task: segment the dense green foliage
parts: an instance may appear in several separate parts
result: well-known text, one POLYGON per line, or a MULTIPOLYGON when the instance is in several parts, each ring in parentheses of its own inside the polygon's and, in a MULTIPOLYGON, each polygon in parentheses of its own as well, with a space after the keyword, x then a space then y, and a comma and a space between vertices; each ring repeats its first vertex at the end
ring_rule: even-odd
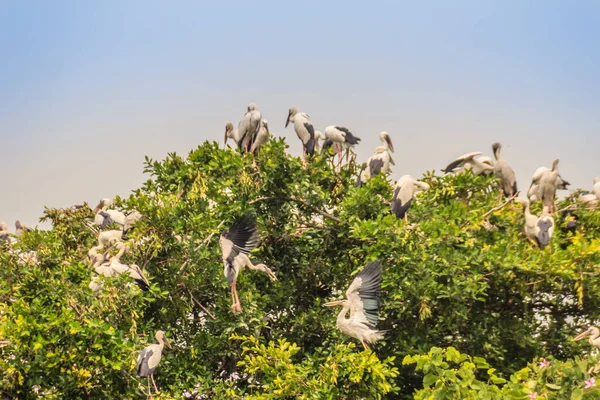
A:
POLYGON ((577 218, 577 232, 567 233, 559 216, 550 251, 537 250, 525 239, 521 206, 510 204, 488 214, 498 203, 495 179, 465 173, 454 176, 424 175, 431 189, 418 195, 409 213, 409 224, 390 214, 392 186, 382 175, 357 188, 354 165, 335 171, 327 156, 316 156, 304 170, 300 159, 286 155, 284 141, 271 141, 257 157, 219 148, 215 143, 205 143, 184 158, 172 153, 163 161, 146 160, 147 183, 117 204, 124 210, 136 209, 145 216, 129 236, 133 251, 123 258, 143 267, 151 283, 150 291, 142 292, 125 277, 106 279, 101 293, 94 297, 88 286, 91 273, 86 253, 98 240, 86 219, 92 216, 90 208, 45 211, 54 230, 28 232, 13 246, 0 245, 0 395, 22 398, 143 398, 146 381, 135 377, 136 354, 154 339, 155 330, 165 330, 175 349, 166 349, 155 379, 162 392, 157 398, 240 398, 268 399, 441 398, 527 398, 529 393, 558 398, 599 396, 594 388, 584 389, 583 381, 595 376, 597 359, 582 356, 590 351, 589 344, 571 341, 574 334, 599 320, 600 212, 581 208, 571 196, 558 203, 557 208, 572 207, 577 218), (379 328, 387 331, 385 339, 368 351, 335 329, 335 313, 321 304, 341 294, 367 260, 382 259, 384 270, 379 328), (243 270, 237 287, 244 312, 233 316, 217 238, 222 230, 243 213, 256 214, 262 243, 250 257, 271 267, 280 280, 272 283, 265 274, 243 270), (25 262, 15 252, 37 251, 37 260, 25 262), (542 356, 552 361, 549 367, 536 366, 542 356))

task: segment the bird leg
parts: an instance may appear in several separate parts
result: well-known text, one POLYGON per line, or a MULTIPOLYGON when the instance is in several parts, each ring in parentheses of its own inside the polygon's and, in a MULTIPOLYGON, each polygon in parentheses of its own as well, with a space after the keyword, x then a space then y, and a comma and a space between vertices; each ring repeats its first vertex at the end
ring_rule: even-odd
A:
POLYGON ((305 167, 305 170, 307 166, 306 157, 306 148, 304 144, 303 145, 303 154, 302 158, 303 162, 302 163, 304 169, 305 167))
POLYGON ((148 397, 151 397, 150 379, 150 378, 148 375, 147 377, 148 393, 148 397))
POLYGON ((236 288, 236 280, 234 280, 232 284, 232 289, 231 287, 232 293, 232 299, 233 305, 232 303, 231 309, 235 315, 238 312, 242 312, 241 304, 240 303, 236 288))
POLYGON ((408 211, 406 211, 404 215, 404 222, 407 223, 408 223, 408 211))
POLYGON ((151 374, 150 375, 151 379, 155 389, 155 393, 159 392, 159 391, 153 377, 153 373, 151 374))
POLYGON ((370 350, 368 346, 364 340, 361 340, 362 345, 363 345, 365 350, 370 350))

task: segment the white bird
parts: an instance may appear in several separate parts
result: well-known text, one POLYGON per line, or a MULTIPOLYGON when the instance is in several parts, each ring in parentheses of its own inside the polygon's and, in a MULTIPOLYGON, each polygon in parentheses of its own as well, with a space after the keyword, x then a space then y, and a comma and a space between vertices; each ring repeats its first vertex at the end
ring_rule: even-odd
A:
POLYGON ((332 125, 325 128, 324 134, 328 138, 323 147, 325 148, 330 145, 334 146, 334 150, 338 153, 338 161, 341 162, 341 154, 343 149, 346 149, 348 151, 358 143, 359 143, 361 139, 354 136, 347 128, 340 126, 336 125, 332 125))
POLYGON ((162 330, 156 332, 155 338, 159 344, 152 344, 144 348, 138 356, 136 370, 139 377, 148 377, 148 395, 150 395, 150 377, 154 386, 155 392, 159 392, 153 377, 155 369, 161 361, 162 353, 165 344, 170 348, 172 348, 165 334, 162 330))
POLYGON ((305 113, 299 113, 295 105, 289 109, 289 111, 285 126, 286 128, 290 122, 294 123, 294 129, 298 137, 303 142, 303 161, 306 161, 306 154, 313 155, 315 150, 315 131, 309 116, 305 113))
POLYGON ((16 227, 15 234, 18 238, 20 236, 25 232, 30 230, 29 228, 24 226, 17 220, 15 223, 15 229, 16 227))
POLYGON ((530 204, 529 200, 520 198, 514 199, 523 206, 523 211, 525 219, 525 225, 524 225, 526 237, 533 243, 537 244, 536 231, 537 221, 538 223, 538 217, 532 214, 530 210, 530 204))
POLYGON ((255 139, 252 144, 251 148, 251 152, 257 154, 259 150, 262 146, 264 144, 269 140, 270 134, 268 126, 268 121, 264 118, 261 123, 261 127, 255 139))
POLYGON ((554 212, 555 205, 554 204, 554 200, 557 188, 557 182, 559 177, 559 173, 558 168, 559 160, 557 157, 553 162, 551 171, 546 171, 542 173, 539 179, 539 200, 542 201, 543 206, 549 208, 550 212, 554 212))
POLYGON ((594 194, 590 193, 583 193, 585 194, 581 194, 579 198, 583 203, 589 207, 594 207, 598 206, 599 201, 597 197, 594 194))
POLYGON ((9 232, 8 229, 8 225, 5 223, 7 222, 0 222, 0 241, 10 241, 11 237, 9 232))
MULTIPOLYGON (((546 167, 539 167, 535 172, 532 177, 532 181, 527 193, 529 200, 533 202, 540 200, 540 195, 539 184, 543 174, 551 170, 546 167)), ((567 190, 570 183, 562 179, 562 178, 559 174, 556 180, 556 188, 560 190, 567 190)))
POLYGON ((590 345, 600 348, 600 331, 598 328, 594 327, 590 327, 585 331, 581 333, 573 339, 576 341, 578 341, 588 337, 588 338, 590 345))
POLYGON ((391 205, 392 211, 399 219, 404 219, 407 223, 408 212, 415 194, 420 191, 427 190, 430 188, 428 184, 414 179, 409 175, 403 175, 397 182, 395 188, 391 205))
POLYGON ((377 147, 375 152, 363 165, 359 174, 357 181, 357 186, 360 186, 366 183, 370 178, 375 176, 380 173, 388 173, 392 171, 390 165, 395 165, 395 164, 388 151, 383 149, 382 150, 382 146, 377 147))
POLYGON ((241 136, 239 130, 239 129, 234 127, 233 123, 229 122, 226 125, 224 139, 224 145, 226 145, 228 139, 232 139, 236 144, 238 147, 238 149, 242 149, 242 143, 241 136))
POLYGON ((496 176, 500 179, 500 201, 503 193, 507 197, 511 197, 517 193, 517 186, 516 177, 514 171, 511 166, 507 164, 500 154, 501 150, 501 144, 496 142, 492 146, 493 152, 496 159, 496 163, 494 167, 494 172, 496 176))
POLYGON ((479 175, 492 173, 494 169, 494 165, 492 159, 486 156, 478 157, 483 153, 479 152, 473 152, 462 155, 452 162, 444 169, 442 171, 446 173, 459 173, 466 170, 471 170, 474 175, 479 175))
POLYGON ((237 293, 236 286, 237 278, 241 269, 244 267, 254 270, 265 272, 272 281, 276 281, 278 277, 264 264, 254 265, 247 256, 258 244, 259 238, 254 218, 249 216, 244 216, 237 219, 229 229, 222 231, 219 242, 222 252, 222 256, 224 264, 224 274, 227 279, 231 291, 232 299, 232 304, 231 308, 234 313, 242 311, 240 301, 237 293))
POLYGON ((94 219, 94 224, 100 227, 100 229, 105 229, 110 223, 115 223, 123 227, 125 231, 129 230, 131 228, 132 224, 142 218, 142 214, 135 210, 126 215, 123 212, 112 209, 108 209, 112 204, 112 200, 105 198, 100 201, 93 211, 96 215, 94 219))
POLYGON ((594 193, 598 200, 600 200, 600 177, 595 177, 593 183, 594 181, 593 190, 592 188, 593 195, 594 193))
POLYGON ((380 331, 376 329, 380 304, 379 295, 380 297, 382 279, 381 272, 381 261, 371 261, 363 269, 355 278, 346 292, 346 299, 326 303, 322 306, 330 307, 340 305, 344 306, 337 317, 336 324, 337 328, 343 333, 359 340, 363 344, 365 351, 369 349, 367 343, 373 343, 380 340, 384 337, 384 332, 380 331), (350 311, 350 317, 346 318, 348 311, 350 311))
POLYGON ((321 153, 323 149, 324 148, 320 145, 319 140, 321 140, 325 141, 327 138, 321 131, 317 130, 314 135, 315 141, 315 152, 317 153, 321 153))
POLYGON ((380 141, 384 144, 381 146, 379 146, 375 149, 381 149, 381 150, 394 152, 394 148, 389 134, 387 131, 384 131, 380 132, 379 137, 380 141))
MULTIPOLYGON (((93 256, 92 261, 92 267, 97 274, 107 277, 113 277, 122 274, 128 274, 143 291, 147 291, 149 287, 148 282, 139 266, 135 264, 125 264, 120 262, 120 258, 124 253, 127 247, 124 243, 120 242, 114 246, 120 251, 117 254, 107 259, 104 254, 99 253, 93 256)), ((89 286, 94 292, 100 291, 101 286, 96 279, 93 279, 89 286)))
POLYGON ((257 109, 255 104, 252 103, 248 105, 246 113, 240 122, 238 126, 238 133, 240 137, 242 147, 244 151, 249 152, 255 139, 259 132, 262 126, 262 115, 257 109))
POLYGON ((555 226, 554 220, 550 214, 549 207, 543 205, 543 210, 540 216, 537 221, 535 229, 536 241, 541 250, 542 249, 549 245, 552 238, 555 226))

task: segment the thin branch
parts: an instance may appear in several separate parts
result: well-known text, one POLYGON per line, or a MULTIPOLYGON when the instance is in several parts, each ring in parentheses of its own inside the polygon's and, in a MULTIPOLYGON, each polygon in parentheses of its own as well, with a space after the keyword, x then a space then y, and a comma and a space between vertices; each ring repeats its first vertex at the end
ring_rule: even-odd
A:
POLYGON ((185 261, 180 268, 178 274, 181 274, 184 270, 188 263, 189 259, 185 261))
POLYGON ((190 291, 188 289, 188 292, 192 300, 199 306, 214 320, 216 320, 216 319, 213 314, 204 307, 200 302, 196 300, 190 291))
POLYGON ((518 196, 520 192, 519 193, 518 191, 509 198, 504 203, 499 206, 493 208, 487 212, 481 217, 484 218, 485 218, 494 212, 499 210, 503 208, 518 196))
POLYGON ((221 221, 221 222, 217 227, 214 232, 213 232, 202 242, 194 249, 194 251, 198 251, 199 250, 201 246, 205 246, 209 244, 213 236, 217 233, 219 229, 225 222, 226 221, 221 221))
MULTIPOLYGON (((314 212, 339 223, 343 222, 338 218, 313 206, 305 200, 293 197, 285 196, 281 196, 281 198, 287 201, 292 201, 303 205, 308 208, 314 212)), ((260 201, 269 200, 276 198, 271 196, 267 196, 263 197, 260 197, 256 199, 249 202, 249 204, 253 204, 260 201)))

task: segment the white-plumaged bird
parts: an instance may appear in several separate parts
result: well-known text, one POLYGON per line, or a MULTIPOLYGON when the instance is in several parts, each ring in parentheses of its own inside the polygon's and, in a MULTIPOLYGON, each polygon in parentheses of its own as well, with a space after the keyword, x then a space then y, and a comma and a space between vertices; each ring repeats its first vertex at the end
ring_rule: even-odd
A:
POLYGON ((228 139, 232 139, 236 144, 238 148, 238 149, 242 149, 242 142, 240 133, 238 129, 234 127, 233 123, 229 122, 226 125, 224 139, 224 145, 226 145, 228 139))
POLYGON ((316 130, 314 135, 315 141, 315 152, 319 154, 322 152, 323 148, 324 147, 320 144, 319 140, 321 140, 325 141, 327 138, 321 131, 317 130, 316 130))
POLYGON ((575 342, 583 339, 587 337, 589 341, 590 345, 600 348, 600 331, 598 328, 594 327, 590 327, 585 331, 581 333, 574 338, 575 342))
POLYGON ((255 104, 252 103, 248 105, 246 113, 240 122, 238 128, 238 133, 240 137, 242 147, 244 151, 249 152, 262 126, 262 116, 255 104))
POLYGON ((528 240, 533 243, 537 244, 536 229, 537 224, 538 220, 538 217, 532 214, 530 210, 530 204, 529 200, 520 198, 514 199, 523 206, 523 212, 525 220, 524 229, 525 227, 525 233, 528 240))
POLYGON ((511 166, 507 164, 500 154, 501 150, 501 144, 497 142, 492 145, 493 152, 496 160, 496 163, 494 169, 495 176, 500 179, 500 199, 502 198, 502 194, 507 197, 511 197, 517 193, 517 186, 516 177, 514 171, 511 166))
POLYGON ((270 134, 268 126, 268 121, 264 118, 261 123, 261 127, 255 139, 252 143, 251 152, 258 154, 260 148, 269 140, 270 134))
POLYGON ((537 221, 535 231, 536 235, 536 239, 538 246, 542 249, 549 245, 553 235, 555 224, 553 219, 549 211, 549 207, 543 205, 543 210, 540 216, 537 221))
MULTIPOLYGON (((327 138, 326 143, 330 142, 333 146, 334 150, 338 153, 338 159, 341 163, 341 154, 343 149, 349 150, 359 143, 361 139, 353 135, 347 128, 337 125, 332 125, 327 127, 326 126, 324 133, 327 138)), ((324 144, 324 148, 326 147, 324 144)))
POLYGON ((165 344, 170 348, 172 348, 165 334, 162 330, 156 332, 155 338, 159 344, 152 344, 144 348, 138 356, 136 370, 139 377, 148 377, 148 395, 151 396, 149 379, 151 379, 156 393, 159 392, 153 377, 155 369, 161 361, 162 353, 165 344))
MULTIPOLYGON (((544 173, 551 171, 548 167, 539 167, 535 172, 532 177, 532 181, 529 190, 528 188, 527 196, 531 202, 535 202, 540 200, 540 193, 539 186, 540 180, 544 173)), ((558 174, 556 181, 556 186, 557 190, 567 190, 570 183, 566 181, 558 174)))
POLYGON ((394 148, 389 134, 387 131, 383 131, 379 133, 379 138, 382 143, 382 146, 378 146, 375 150, 380 149, 382 150, 394 152, 394 148))
POLYGON ((359 174, 357 181, 357 186, 361 186, 367 182, 371 178, 381 173, 388 173, 392 171, 390 165, 395 165, 395 164, 388 151, 383 149, 382 146, 377 147, 375 152, 363 165, 359 174))
POLYGON ((255 219, 250 216, 243 216, 236 220, 229 229, 222 231, 219 242, 222 252, 222 256, 224 264, 224 274, 227 279, 231 291, 232 299, 232 304, 231 308, 234 313, 243 311, 242 309, 236 288, 237 278, 241 269, 244 267, 254 270, 265 272, 272 281, 276 281, 278 277, 264 264, 255 265, 250 261, 248 254, 259 244, 259 237, 255 219))
POLYGON ((322 306, 330 307, 340 305, 344 306, 337 317, 336 324, 337 328, 343 333, 359 340, 364 347, 365 351, 369 349, 367 343, 373 343, 380 340, 384 337, 384 332, 380 331, 376 329, 380 304, 379 296, 380 297, 382 277, 381 261, 371 261, 363 269, 355 278, 349 287, 346 292, 346 299, 326 303, 322 306), (348 311, 350 311, 350 317, 346 318, 348 311))
POLYGON ((397 181, 393 195, 391 206, 392 212, 400 219, 404 219, 407 223, 408 212, 415 194, 420 191, 427 190, 430 188, 428 184, 414 179, 409 175, 404 175, 397 181))
POLYGON ((491 173, 494 171, 494 165, 491 158, 486 156, 478 157, 483 153, 479 152, 473 152, 462 155, 452 162, 444 169, 442 171, 446 173, 459 173, 463 171, 470 170, 475 175, 479 175, 491 173))
POLYGON ((547 207, 551 213, 554 212, 555 205, 554 204, 554 200, 557 188, 557 181, 559 177, 559 173, 558 168, 559 160, 557 157, 553 162, 551 171, 546 171, 542 173, 539 179, 539 200, 542 201, 543 207, 547 207))
POLYGON ((22 235, 25 232, 31 230, 27 227, 22 225, 18 219, 15 223, 15 235, 18 237, 22 235))
POLYGON ((286 128, 291 121, 294 125, 294 129, 298 137, 302 141, 303 147, 303 161, 306 161, 306 155, 313 155, 315 150, 315 131, 309 116, 305 113, 299 113, 295 105, 289 109, 289 111, 285 126, 286 128))
POLYGON ((595 177, 593 182, 594 182, 593 188, 592 190, 593 194, 597 197, 598 200, 600 200, 600 177, 595 177))

